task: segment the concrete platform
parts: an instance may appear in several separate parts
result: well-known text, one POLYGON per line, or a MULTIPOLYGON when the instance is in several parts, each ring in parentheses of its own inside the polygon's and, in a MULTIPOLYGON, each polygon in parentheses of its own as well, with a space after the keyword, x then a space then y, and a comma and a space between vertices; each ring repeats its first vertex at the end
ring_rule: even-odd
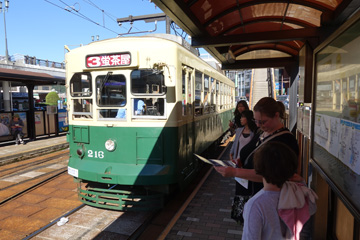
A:
POLYGON ((32 141, 25 140, 25 145, 20 144, 15 146, 15 143, 9 143, 0 145, 0 165, 25 159, 37 156, 44 153, 49 153, 57 150, 62 149, 68 148, 69 145, 66 140, 66 135, 60 135, 62 136, 51 137, 47 137, 40 139, 32 141))

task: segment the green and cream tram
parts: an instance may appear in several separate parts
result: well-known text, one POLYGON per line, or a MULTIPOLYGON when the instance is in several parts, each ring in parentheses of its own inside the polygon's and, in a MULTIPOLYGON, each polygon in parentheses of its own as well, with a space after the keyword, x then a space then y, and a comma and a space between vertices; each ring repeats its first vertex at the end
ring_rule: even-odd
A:
POLYGON ((90 205, 112 209, 124 210, 134 207, 141 209, 149 209, 161 207, 162 197, 178 187, 185 186, 197 172, 198 164, 192 153, 202 153, 227 130, 229 120, 233 118, 234 102, 234 83, 197 56, 182 38, 171 35, 162 34, 137 37, 124 37, 94 42, 70 51, 66 55, 66 79, 68 99, 70 157, 67 171, 79 182, 79 196, 82 201, 90 205))

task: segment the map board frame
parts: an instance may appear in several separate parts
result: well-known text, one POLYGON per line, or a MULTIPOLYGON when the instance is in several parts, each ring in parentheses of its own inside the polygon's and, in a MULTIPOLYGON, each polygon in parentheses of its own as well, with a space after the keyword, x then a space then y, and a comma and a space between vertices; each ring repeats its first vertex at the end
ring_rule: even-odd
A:
POLYGON ((344 203, 357 220, 360 221, 360 96, 360 33, 360 15, 358 14, 341 27, 314 51, 315 75, 313 98, 313 109, 311 129, 311 162, 324 178, 332 189, 344 203))

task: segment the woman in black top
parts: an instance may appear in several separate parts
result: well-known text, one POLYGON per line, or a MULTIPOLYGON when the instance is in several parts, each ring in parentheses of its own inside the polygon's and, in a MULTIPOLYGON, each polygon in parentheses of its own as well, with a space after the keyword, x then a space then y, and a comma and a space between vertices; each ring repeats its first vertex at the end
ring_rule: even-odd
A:
POLYGON ((263 187, 262 180, 262 176, 256 174, 253 165, 253 154, 262 143, 268 141, 273 141, 282 142, 286 144, 295 152, 298 157, 299 153, 299 150, 296 138, 294 136, 283 124, 284 113, 284 108, 281 102, 277 102, 272 98, 267 97, 260 99, 254 107, 254 114, 255 122, 260 129, 249 143, 241 149, 240 156, 240 160, 242 164, 243 168, 221 167, 214 167, 218 172, 225 177, 238 177, 244 179, 247 184, 247 188, 241 186, 241 189, 237 189, 239 194, 246 196, 250 196, 255 194, 263 187))

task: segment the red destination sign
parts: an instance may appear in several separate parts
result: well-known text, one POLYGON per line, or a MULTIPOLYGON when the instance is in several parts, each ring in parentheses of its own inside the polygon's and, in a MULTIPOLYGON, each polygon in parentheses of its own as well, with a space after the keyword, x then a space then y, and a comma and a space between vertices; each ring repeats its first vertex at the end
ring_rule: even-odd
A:
POLYGON ((86 65, 88 68, 99 67, 106 67, 119 66, 130 65, 131 61, 131 57, 129 53, 120 53, 118 54, 99 55, 87 56, 86 59, 86 65))

